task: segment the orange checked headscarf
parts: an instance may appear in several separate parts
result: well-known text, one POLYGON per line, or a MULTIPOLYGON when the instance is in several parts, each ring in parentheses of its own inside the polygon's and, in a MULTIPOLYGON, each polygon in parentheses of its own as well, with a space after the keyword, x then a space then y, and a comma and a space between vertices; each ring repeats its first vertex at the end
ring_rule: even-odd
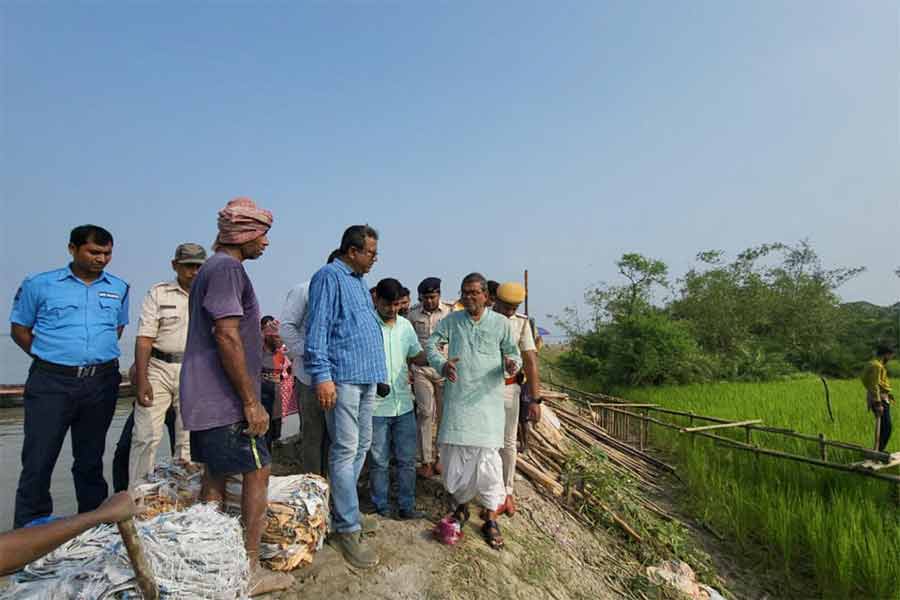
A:
POLYGON ((239 197, 230 201, 218 214, 218 233, 217 242, 226 245, 239 245, 255 239, 265 234, 270 228, 273 222, 273 217, 270 211, 258 207, 251 199, 244 197, 239 197))

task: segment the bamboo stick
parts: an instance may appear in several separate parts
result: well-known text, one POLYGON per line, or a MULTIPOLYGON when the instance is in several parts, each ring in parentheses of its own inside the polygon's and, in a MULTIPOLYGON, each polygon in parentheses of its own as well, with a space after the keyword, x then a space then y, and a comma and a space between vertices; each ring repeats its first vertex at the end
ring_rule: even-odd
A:
POLYGON ((641 403, 588 403, 589 406, 593 408, 602 407, 631 408, 650 407, 654 407, 658 406, 657 404, 641 403))
POLYGON ((144 600, 157 600, 159 596, 159 590, 151 567, 142 549, 133 519, 130 517, 125 520, 118 522, 117 526, 127 551, 135 576, 138 587, 144 600))
POLYGON ((630 527, 630 525, 617 515, 611 508, 601 501, 597 501, 598 506, 608 513, 615 523, 619 525, 622 529, 638 543, 642 543, 642 538, 635 530, 630 527))
POLYGON ((743 421, 717 424, 686 428, 682 428, 680 433, 692 433, 700 431, 704 431, 744 426, 761 423, 761 419, 754 419, 743 421))
MULTIPOLYGON (((857 452, 871 459, 884 461, 889 459, 888 453, 878 451, 855 444, 833 440, 825 440, 824 445, 857 452)), ((747 426, 748 431, 753 430, 785 436, 812 442, 819 443, 818 436, 800 433, 790 429, 756 424, 747 426)), ((688 412, 664 408, 657 406, 650 406, 646 409, 669 415, 692 417, 715 423, 729 423, 730 421, 716 417, 698 415, 688 412)), ((583 394, 589 397, 595 397, 609 399, 615 399, 614 397, 597 394, 592 394, 557 384, 552 384, 572 391, 577 394, 583 394)), ((645 418, 650 422, 666 427, 680 429, 680 427, 673 427, 667 423, 647 417, 643 417, 629 413, 640 418, 645 418)), ((604 410, 617 411, 616 404, 626 404, 626 400, 619 402, 610 402, 608 406, 604 407, 604 410)))
POLYGON ((721 445, 729 446, 737 449, 749 451, 760 454, 778 457, 790 460, 846 472, 854 473, 866 476, 885 480, 900 483, 900 476, 896 475, 890 475, 867 470, 863 468, 840 464, 769 449, 752 446, 726 438, 723 438, 709 434, 701 433, 696 434, 708 436, 721 445))
POLYGON ((549 475, 542 471, 538 468, 519 457, 516 464, 518 469, 530 479, 544 487, 553 495, 557 497, 562 497, 564 493, 564 487, 549 475))
POLYGON ((553 405, 554 411, 559 418, 589 433, 606 445, 612 446, 624 453, 634 456, 660 469, 674 473, 675 469, 671 466, 609 435, 605 432, 579 418, 561 407, 553 405))

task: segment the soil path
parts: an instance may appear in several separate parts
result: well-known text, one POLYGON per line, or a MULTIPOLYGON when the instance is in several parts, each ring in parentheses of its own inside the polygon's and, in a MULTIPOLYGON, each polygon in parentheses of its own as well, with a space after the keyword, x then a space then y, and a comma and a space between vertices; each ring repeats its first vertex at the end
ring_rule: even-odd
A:
MULTIPOLYGON (((514 517, 502 517, 500 522, 506 545, 502 551, 491 550, 482 539, 479 529, 481 521, 475 514, 465 527, 463 540, 452 548, 432 540, 430 529, 444 514, 447 501, 438 480, 418 481, 417 503, 428 515, 428 520, 405 522, 377 517, 380 527, 368 540, 378 552, 381 560, 379 566, 369 571, 354 570, 327 544, 316 556, 312 565, 293 571, 296 581, 291 590, 267 596, 273 599, 302 598, 306 600, 369 599, 454 599, 493 600, 522 598, 556 600, 636 597, 628 588, 632 576, 641 568, 618 542, 603 532, 593 533, 587 530, 570 515, 542 496, 526 481, 521 479, 516 483, 520 509, 514 517)), ((281 455, 274 474, 291 472, 290 458, 281 455)))

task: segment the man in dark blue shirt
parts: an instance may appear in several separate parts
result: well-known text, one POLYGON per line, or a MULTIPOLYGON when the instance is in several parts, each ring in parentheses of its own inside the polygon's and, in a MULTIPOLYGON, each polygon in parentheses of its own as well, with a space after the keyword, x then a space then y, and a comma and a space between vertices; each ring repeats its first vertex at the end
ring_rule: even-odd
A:
POLYGON ((11 315, 11 337, 33 360, 25 387, 24 404, 25 412, 22 468, 16 494, 14 525, 17 529, 38 518, 52 514, 53 508, 50 487, 52 473, 67 432, 71 429, 73 464, 72 468, 79 514, 98 508, 109 493, 103 474, 103 458, 107 432, 114 413, 120 381, 118 340, 128 320, 128 283, 104 271, 111 259, 114 239, 108 231, 96 225, 83 225, 72 230, 68 247, 73 260, 67 267, 26 277, 16 294, 11 315))

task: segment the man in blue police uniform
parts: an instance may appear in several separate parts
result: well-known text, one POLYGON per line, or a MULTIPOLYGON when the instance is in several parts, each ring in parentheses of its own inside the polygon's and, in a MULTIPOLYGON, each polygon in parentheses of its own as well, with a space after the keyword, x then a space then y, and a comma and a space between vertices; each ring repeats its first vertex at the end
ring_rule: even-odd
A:
POLYGON ((103 457, 107 432, 113 416, 121 377, 118 366, 118 340, 128 320, 128 283, 104 271, 111 258, 114 240, 108 231, 95 225, 83 225, 72 230, 68 247, 73 260, 67 267, 27 277, 16 294, 11 315, 11 337, 33 360, 25 387, 24 404, 25 411, 22 468, 16 494, 14 527, 21 527, 38 518, 52 514, 53 506, 50 491, 51 476, 67 431, 71 429, 73 464, 72 468, 79 514, 96 509, 109 494, 103 474, 103 457))

